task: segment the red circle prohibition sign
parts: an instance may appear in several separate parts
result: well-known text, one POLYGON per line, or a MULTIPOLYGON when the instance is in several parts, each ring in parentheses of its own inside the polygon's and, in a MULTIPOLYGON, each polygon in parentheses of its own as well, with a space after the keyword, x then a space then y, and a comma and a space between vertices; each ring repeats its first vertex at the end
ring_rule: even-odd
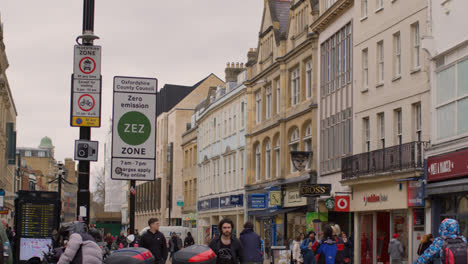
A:
POLYGON ((96 68, 96 62, 90 57, 85 57, 81 59, 79 63, 79 68, 82 73, 86 74, 90 74, 94 72, 96 68), (84 70, 82 66, 83 61, 87 59, 93 62, 92 70, 90 67, 90 71, 86 72, 84 70))
POLYGON ((340 209, 346 209, 348 205, 348 201, 344 198, 340 198, 337 202, 337 207, 340 209))
POLYGON ((78 107, 83 111, 87 112, 91 111, 94 107, 95 105, 95 101, 93 97, 91 95, 87 94, 82 94, 84 95, 80 96, 77 103, 78 103, 78 107), (85 99, 82 103, 82 99, 85 97, 87 97, 91 98, 91 101, 85 99), (86 107, 87 106, 89 107, 86 107))

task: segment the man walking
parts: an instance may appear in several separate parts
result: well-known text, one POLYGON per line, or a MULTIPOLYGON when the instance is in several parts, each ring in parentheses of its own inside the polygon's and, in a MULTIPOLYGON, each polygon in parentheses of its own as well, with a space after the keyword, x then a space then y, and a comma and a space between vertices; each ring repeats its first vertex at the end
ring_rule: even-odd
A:
POLYGON ((397 233, 395 233, 390 241, 388 252, 390 256, 391 260, 391 264, 400 264, 402 263, 403 249, 401 242, 397 239, 400 237, 397 233))
POLYGON ((158 218, 151 218, 148 220, 149 230, 143 234, 140 240, 140 246, 149 250, 153 255, 155 259, 155 264, 163 264, 166 262, 168 255, 168 251, 165 237, 159 230, 159 226, 160 224, 158 218))
POLYGON ((169 246, 171 254, 171 259, 175 253, 181 249, 182 249, 182 241, 178 235, 174 232, 173 232, 170 240, 169 241, 169 246))
POLYGON ((216 264, 235 264, 244 263, 243 249, 240 241, 232 235, 232 230, 235 228, 233 223, 230 219, 226 219, 221 220, 218 226, 218 231, 220 229, 221 235, 214 238, 211 242, 209 246, 215 253, 217 256, 216 264))
POLYGON ((253 224, 250 222, 246 222, 244 225, 244 229, 240 235, 240 239, 242 246, 244 250, 244 264, 259 264, 263 263, 263 258, 261 244, 261 239, 259 235, 254 232, 253 228, 253 224))

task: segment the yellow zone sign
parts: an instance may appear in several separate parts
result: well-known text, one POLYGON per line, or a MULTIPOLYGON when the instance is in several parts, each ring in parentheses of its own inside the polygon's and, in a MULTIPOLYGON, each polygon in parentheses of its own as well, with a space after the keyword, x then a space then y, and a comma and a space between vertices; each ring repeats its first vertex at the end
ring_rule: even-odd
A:
POLYGON ((98 117, 72 117, 72 124, 70 124, 74 127, 100 127, 100 118, 98 117))

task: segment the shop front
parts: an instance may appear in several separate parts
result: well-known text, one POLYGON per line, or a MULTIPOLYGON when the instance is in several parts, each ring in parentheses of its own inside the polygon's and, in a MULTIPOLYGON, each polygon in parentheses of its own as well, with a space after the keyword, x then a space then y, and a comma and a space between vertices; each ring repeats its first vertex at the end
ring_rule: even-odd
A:
POLYGON ((438 228, 441 221, 446 218, 452 218, 457 220, 460 224, 460 231, 463 236, 468 236, 468 150, 466 149, 435 156, 429 157, 427 163, 427 179, 426 196, 431 205, 431 228, 427 231, 431 231, 434 234, 438 234, 438 228))
POLYGON ((243 228, 245 211, 244 210, 244 194, 236 194, 234 195, 228 195, 206 199, 198 202, 198 215, 199 227, 198 232, 200 241, 205 243, 210 240, 216 235, 219 235, 218 225, 220 220, 227 218, 231 219, 235 225, 232 234, 238 237, 243 228))
POLYGON ((389 243, 394 234, 398 234, 399 238, 404 250, 403 257, 403 263, 412 263, 412 261, 417 255, 414 254, 414 245, 410 242, 415 240, 415 228, 421 228, 424 224, 424 219, 419 219, 424 216, 424 206, 421 213, 421 207, 412 208, 413 204, 409 203, 408 196, 408 190, 415 191, 413 187, 407 188, 412 179, 406 179, 401 181, 396 180, 376 183, 361 184, 353 186, 353 193, 351 201, 351 209, 354 213, 354 220, 356 224, 354 228, 355 254, 354 259, 355 263, 367 264, 374 263, 390 263, 390 258, 388 252, 389 243))

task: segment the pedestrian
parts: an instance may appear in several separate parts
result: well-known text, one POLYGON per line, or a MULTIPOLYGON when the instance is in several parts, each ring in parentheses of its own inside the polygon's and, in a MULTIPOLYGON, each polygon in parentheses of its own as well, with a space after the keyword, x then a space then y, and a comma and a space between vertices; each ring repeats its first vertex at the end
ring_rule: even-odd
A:
POLYGON ((401 264, 402 262, 403 253, 404 253, 402 245, 400 241, 399 240, 400 235, 398 233, 394 233, 396 234, 393 234, 393 238, 390 240, 388 252, 390 256, 391 262, 391 264, 401 264))
POLYGON ((301 247, 301 240, 302 234, 298 235, 296 238, 293 242, 292 251, 293 258, 293 262, 297 264, 301 264, 304 263, 304 260, 302 255, 300 245, 301 247))
POLYGON ((419 255, 417 256, 421 256, 428 247, 433 243, 434 239, 433 235, 429 233, 429 234, 424 235, 418 248, 417 254, 419 255))
POLYGON ((337 252, 335 258, 335 263, 338 264, 344 264, 344 253, 345 247, 344 242, 340 235, 341 235, 341 230, 339 225, 338 224, 334 224, 336 225, 332 226, 333 234, 333 238, 336 242, 337 248, 337 252))
POLYGON ((346 232, 342 232, 341 237, 344 243, 344 263, 352 263, 353 249, 352 241, 348 239, 346 232))
POLYGON ((70 234, 68 243, 64 252, 60 257, 58 264, 66 264, 70 263, 83 264, 102 264, 103 253, 101 248, 97 244, 96 238, 98 238, 96 232, 99 233, 97 230, 92 230, 88 233, 86 224, 83 222, 75 222, 66 228, 69 234, 70 234))
MULTIPOLYGON (((466 238, 462 235, 460 235, 459 225, 456 220, 447 218, 442 221, 439 227, 439 237, 436 237, 433 242, 416 261, 415 263, 424 264, 428 264, 433 262, 436 263, 435 259, 440 257, 443 258, 444 256, 445 248, 444 244, 450 241, 452 246, 462 246, 466 247, 466 238)), ((457 256, 454 256, 455 260, 457 260, 457 256)), ((466 261, 466 259, 462 259, 462 261, 466 261)))
POLYGON ((244 250, 243 254, 244 256, 244 263, 249 264, 259 264, 263 263, 262 245, 260 236, 253 231, 254 225, 250 222, 246 222, 244 225, 244 229, 240 235, 240 239, 242 246, 244 250))
POLYGON ((317 252, 318 259, 317 260, 317 264, 335 264, 335 259, 337 252, 337 247, 335 239, 333 237, 333 230, 331 226, 330 225, 326 225, 324 229, 323 237, 321 241, 319 242, 319 246, 317 252))
POLYGON ((107 233, 104 239, 105 243, 106 243, 106 247, 110 250, 112 250, 113 239, 110 233, 107 233))
POLYGON ((303 258, 303 260, 304 264, 314 264, 315 262, 315 256, 313 248, 313 246, 316 242, 316 237, 315 239, 316 234, 314 231, 310 231, 308 234, 307 238, 303 240, 300 247, 303 258))
POLYGON ((122 244, 122 247, 126 247, 127 245, 127 243, 125 233, 124 231, 121 231, 120 236, 118 237, 116 242, 117 246, 121 246, 119 245, 122 244))
POLYGON ((191 246, 195 244, 194 240, 192 236, 191 232, 188 232, 186 238, 184 240, 184 246, 185 248, 191 246))
POLYGON ((155 264, 163 264, 166 262, 168 255, 168 250, 165 237, 159 230, 160 224, 158 218, 151 218, 148 220, 149 230, 143 234, 140 240, 140 246, 147 249, 151 252, 155 259, 155 264))
POLYGON ((225 218, 220 221, 218 225, 218 229, 222 234, 212 239, 209 246, 215 253, 217 256, 216 264, 234 264, 243 263, 244 259, 242 243, 234 236, 232 235, 232 231, 234 227, 232 220, 225 218))
POLYGON ((175 232, 173 232, 170 240, 169 241, 169 247, 171 255, 171 259, 175 253, 181 249, 182 249, 182 241, 177 235, 175 232))

